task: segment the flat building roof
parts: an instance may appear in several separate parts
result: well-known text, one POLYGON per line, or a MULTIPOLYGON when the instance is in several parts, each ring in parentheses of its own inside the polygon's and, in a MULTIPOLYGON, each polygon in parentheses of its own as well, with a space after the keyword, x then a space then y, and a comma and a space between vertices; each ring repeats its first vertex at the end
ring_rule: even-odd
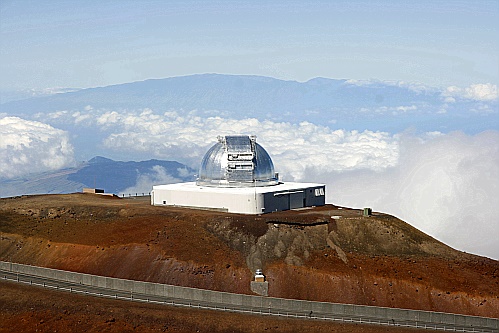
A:
POLYGON ((325 184, 313 183, 306 183, 290 182, 280 183, 276 185, 266 186, 244 187, 222 187, 200 186, 193 182, 187 182, 185 183, 179 183, 153 186, 153 190, 177 190, 197 192, 201 192, 205 191, 214 193, 239 194, 261 193, 276 192, 288 192, 302 190, 315 187, 325 186, 325 184))

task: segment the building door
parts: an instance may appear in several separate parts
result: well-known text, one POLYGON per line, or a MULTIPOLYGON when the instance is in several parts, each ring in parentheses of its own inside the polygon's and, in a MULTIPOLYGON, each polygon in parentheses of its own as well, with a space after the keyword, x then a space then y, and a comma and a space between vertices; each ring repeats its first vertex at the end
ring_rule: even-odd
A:
POLYGON ((299 192, 297 193, 290 193, 289 195, 290 209, 301 208, 303 207, 303 192, 299 192))

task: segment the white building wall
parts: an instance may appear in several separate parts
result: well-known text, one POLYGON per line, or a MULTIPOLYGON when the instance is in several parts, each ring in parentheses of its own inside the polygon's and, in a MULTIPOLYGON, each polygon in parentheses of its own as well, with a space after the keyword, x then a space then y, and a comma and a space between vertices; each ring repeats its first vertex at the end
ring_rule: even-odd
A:
POLYGON ((154 186, 151 196, 152 205, 166 205, 216 209, 223 210, 234 213, 249 214, 257 214, 262 213, 263 203, 263 194, 244 191, 239 192, 237 191, 213 191, 209 188, 204 188, 192 191, 184 188, 173 187, 154 186))

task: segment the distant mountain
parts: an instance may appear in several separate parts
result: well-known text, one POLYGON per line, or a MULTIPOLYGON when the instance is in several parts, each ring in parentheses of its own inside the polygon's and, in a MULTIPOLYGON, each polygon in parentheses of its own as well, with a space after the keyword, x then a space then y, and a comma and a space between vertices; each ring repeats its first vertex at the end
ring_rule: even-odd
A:
MULTIPOLYGON (((268 119, 275 121, 296 122, 308 121, 319 124, 332 124, 336 127, 348 129, 360 129, 399 131, 418 123, 422 124, 423 130, 436 130, 440 128, 457 129, 469 126, 469 120, 476 116, 468 111, 476 106, 476 101, 468 101, 464 100, 459 103, 445 103, 441 90, 426 87, 373 81, 361 83, 335 79, 317 78, 305 82, 287 81, 266 77, 241 75, 201 74, 187 76, 150 80, 75 91, 9 102, 0 105, 0 111, 12 115, 24 116, 64 110, 85 112, 85 108, 104 109, 112 110, 150 108, 158 112, 171 110, 198 111, 200 115, 229 117, 235 119, 249 118, 268 119)), ((499 121, 495 118, 489 117, 487 126, 483 125, 483 119, 475 125, 477 131, 490 126, 490 120, 499 128, 499 121)))
POLYGON ((35 174, 18 179, 0 181, 0 197, 10 197, 28 194, 55 194, 81 192, 84 187, 104 189, 108 193, 121 195, 149 193, 153 184, 189 181, 194 180, 194 170, 180 163, 173 161, 151 160, 138 162, 132 161, 125 162, 113 160, 98 156, 84 163, 77 167, 39 174, 35 174))

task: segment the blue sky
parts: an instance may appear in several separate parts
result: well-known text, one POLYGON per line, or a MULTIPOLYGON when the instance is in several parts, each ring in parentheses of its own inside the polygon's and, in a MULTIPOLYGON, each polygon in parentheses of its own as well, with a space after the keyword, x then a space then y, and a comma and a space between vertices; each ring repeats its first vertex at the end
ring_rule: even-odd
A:
POLYGON ((454 85, 463 87, 479 83, 498 84, 499 1, 310 1, 136 1, 2 1, 0 7, 0 90, 63 87, 94 87, 133 81, 208 72, 263 75, 289 80, 305 81, 314 77, 392 80, 415 82, 441 87, 454 85))

